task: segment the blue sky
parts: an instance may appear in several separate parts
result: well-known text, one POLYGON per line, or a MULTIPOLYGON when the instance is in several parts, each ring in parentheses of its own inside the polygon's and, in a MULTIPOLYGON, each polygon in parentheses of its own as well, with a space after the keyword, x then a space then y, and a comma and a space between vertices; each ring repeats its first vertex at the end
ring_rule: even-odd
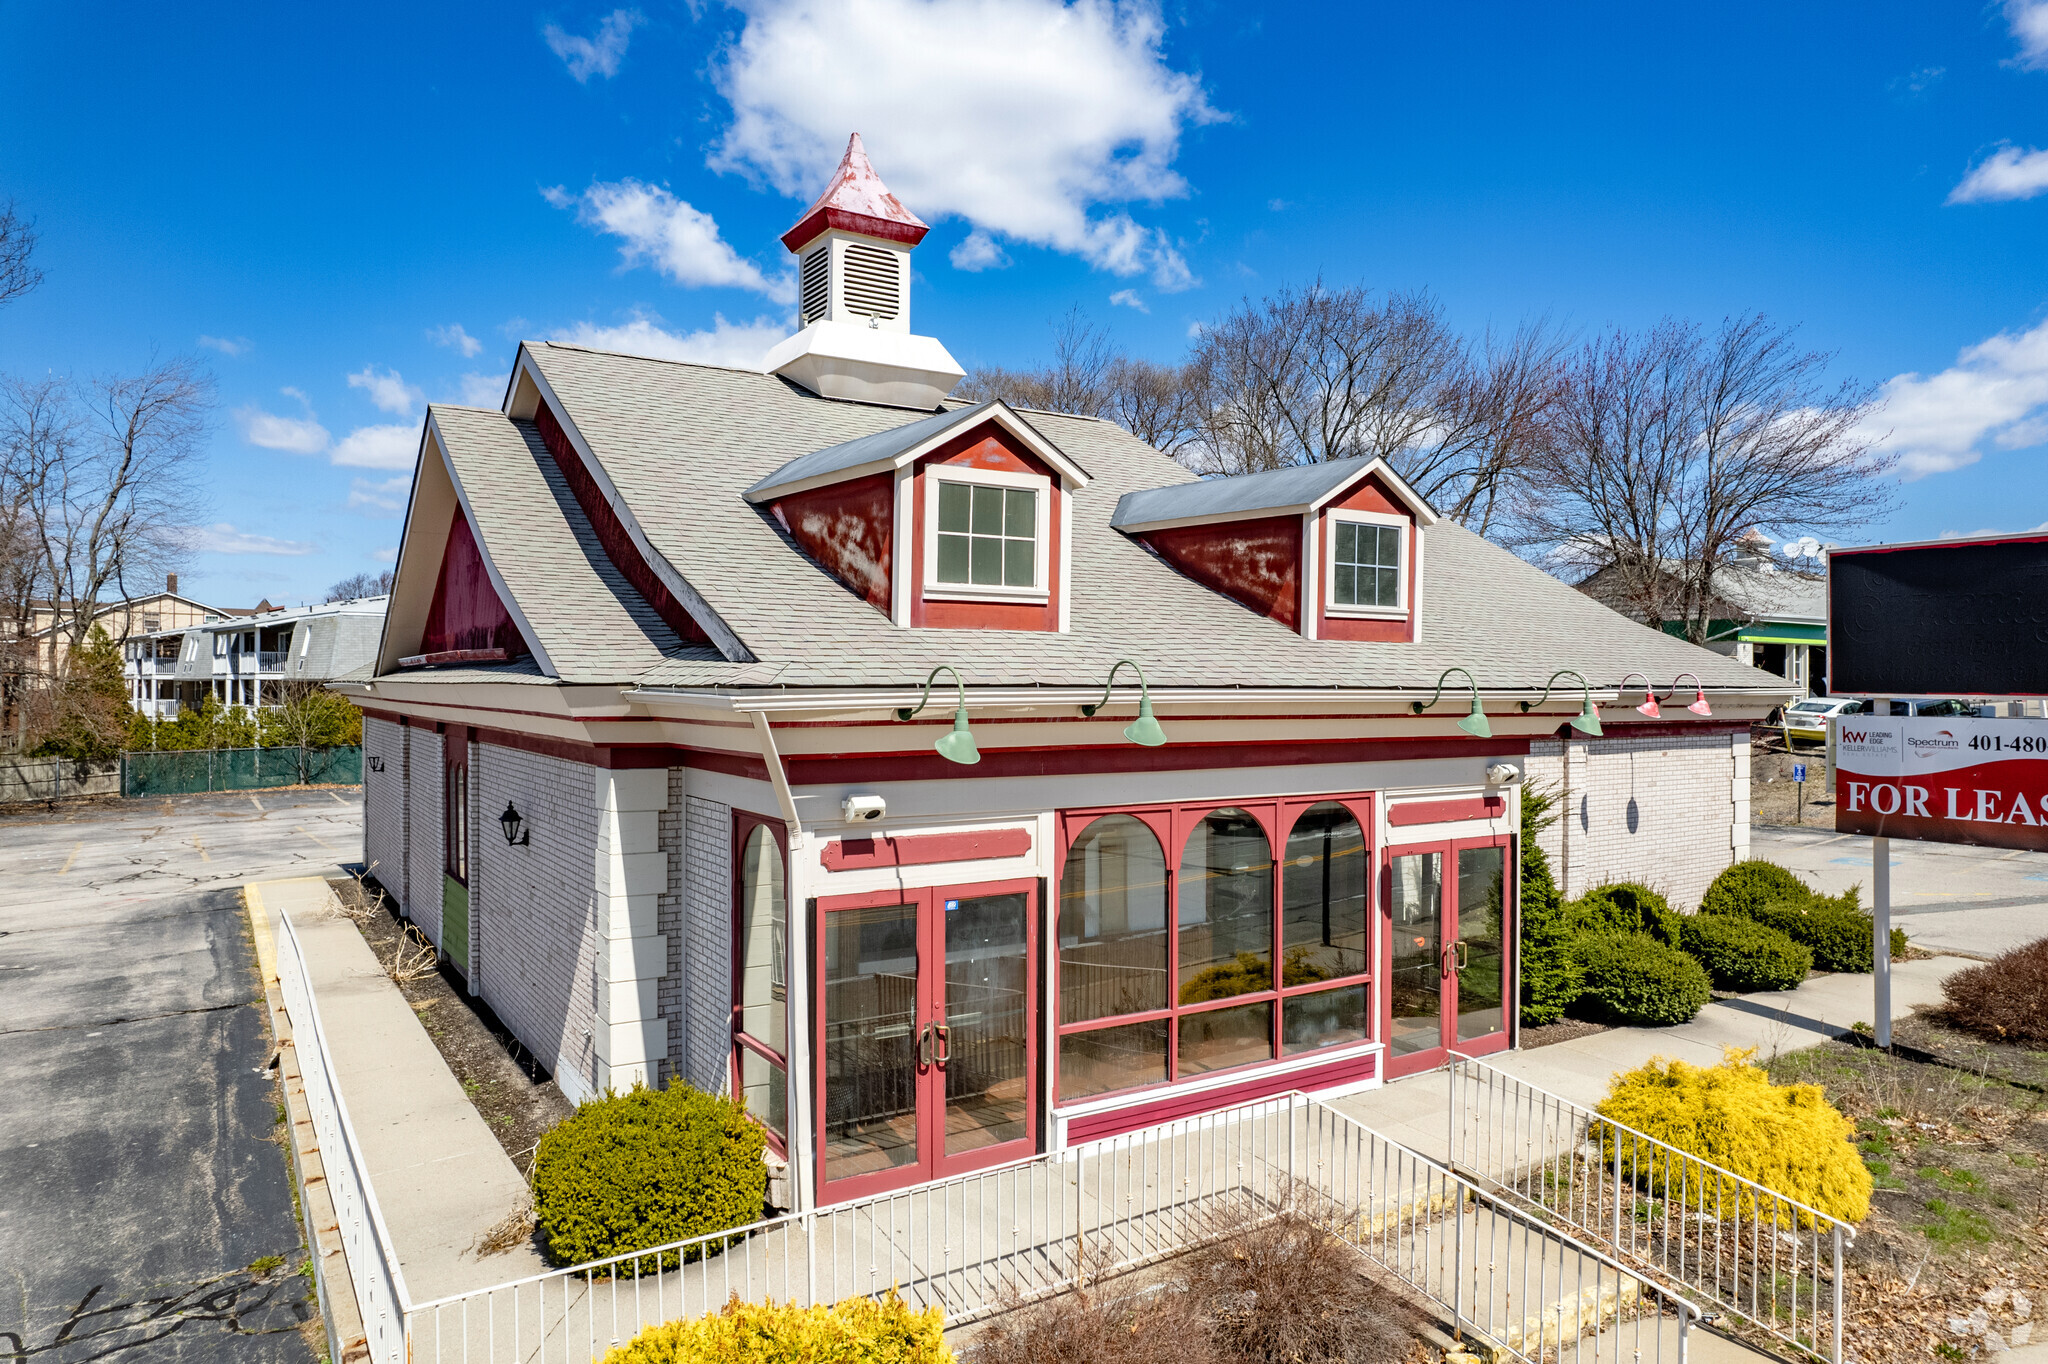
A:
POLYGON ((153 352, 196 350, 220 383, 208 510, 186 589, 223 605, 317 597, 337 577, 390 560, 423 401, 496 401, 518 337, 563 337, 739 362, 791 328, 787 258, 774 238, 795 220, 857 127, 881 175, 934 229, 917 253, 913 323, 966 363, 1027 363, 1045 352, 1049 320, 1078 303, 1130 348, 1165 360, 1236 299, 1312 278, 1435 291, 1457 325, 1476 331, 1542 314, 1575 331, 1758 310, 1799 327, 1842 376, 1888 385, 1881 427, 1905 458, 1899 513, 1852 540, 2024 528, 2048 518, 2048 0, 1986 4, 1300 6, 1056 4, 1056 0, 876 0, 638 5, 0 6, 0 190, 39 222, 43 287, 0 313, 0 370, 21 374, 137 369, 153 352))

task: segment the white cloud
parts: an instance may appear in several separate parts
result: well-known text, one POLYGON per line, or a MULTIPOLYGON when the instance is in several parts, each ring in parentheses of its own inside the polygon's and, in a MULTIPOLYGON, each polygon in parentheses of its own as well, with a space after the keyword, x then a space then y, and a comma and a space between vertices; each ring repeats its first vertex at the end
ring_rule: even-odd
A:
POLYGON ((2029 69, 2048 69, 2048 0, 2006 0, 2005 11, 2014 36, 2020 47, 2019 55, 2013 60, 2022 67, 2029 69))
POLYGON ((2048 150, 2021 149, 2008 146, 2001 149, 1971 169, 1948 197, 1949 204, 2029 199, 2048 190, 2048 150))
MULTIPOLYGON (((711 157, 712 167, 757 175, 791 197, 807 201, 823 183, 856 129, 885 181, 911 209, 927 219, 956 215, 983 233, 1070 253, 1116 275, 1150 274, 1157 288, 1186 288, 1193 275, 1165 232, 1139 224, 1122 205, 1185 197, 1190 188, 1173 166, 1185 127, 1219 120, 1195 75, 1170 68, 1162 50, 1166 29, 1157 4, 1142 0, 783 0, 744 0, 745 26, 714 71, 735 115, 711 157)), ((955 263, 974 270, 992 263, 982 248, 962 247, 955 263)))
POLYGON ((376 549, 371 556, 373 562, 388 564, 396 564, 399 549, 395 546, 376 549))
POLYGON ((372 515, 395 515, 403 510, 410 489, 411 474, 401 474, 382 481, 360 478, 353 479, 347 505, 349 509, 364 511, 372 515))
POLYGON ((1012 263, 1008 255, 986 230, 976 228, 949 252, 949 260, 955 268, 969 272, 1006 268, 1012 263))
POLYGON ((317 421, 302 391, 287 387, 281 392, 297 399, 305 408, 305 416, 297 418, 270 413, 253 404, 234 409, 233 415, 246 441, 251 445, 303 455, 317 454, 328 447, 330 433, 317 421))
POLYGON ((1149 313, 1149 309, 1136 289, 1124 289, 1110 293, 1108 300, 1112 306, 1124 306, 1132 308, 1141 313, 1149 313))
POLYGON ((252 343, 245 337, 224 338, 207 335, 200 335, 196 343, 205 348, 213 349, 230 358, 238 357, 247 353, 252 347, 252 343))
POLYGON ((1865 434, 1878 438, 1881 447, 1901 454, 1901 470, 1908 479, 1954 470, 1979 461, 1987 444, 2000 449, 2021 449, 2048 442, 2048 320, 2022 333, 2003 332, 1961 351, 1954 365, 1934 375, 1901 374, 1888 381, 1881 390, 1885 405, 1865 434))
POLYGON ((507 382, 504 375, 471 372, 463 374, 460 379, 460 401, 463 405, 496 409, 501 406, 507 382))
POLYGON ((681 335, 663 328, 659 317, 639 312, 629 323, 607 327, 585 321, 554 332, 547 339, 601 349, 657 358, 759 370, 768 350, 790 334, 788 326, 763 316, 751 322, 733 323, 714 313, 714 327, 681 335))
POLYGON ((415 403, 422 401, 422 394, 418 388, 405 384, 397 370, 387 370, 380 375, 372 364, 361 371, 347 375, 348 386, 365 390, 374 406, 382 411, 401 416, 409 415, 415 403))
POLYGON ((550 24, 543 31, 544 39, 555 55, 566 63, 569 73, 580 83, 587 83, 592 75, 614 76, 627 50, 632 29, 644 22, 644 17, 638 10, 618 9, 601 21, 595 34, 590 38, 569 34, 558 26, 550 24))
POLYGON ((670 280, 689 287, 737 287, 757 292, 777 302, 794 302, 795 292, 791 275, 768 277, 755 262, 739 255, 721 236, 714 218, 664 190, 629 178, 618 182, 594 184, 580 196, 571 196, 557 186, 542 193, 556 207, 576 206, 578 222, 621 238, 621 255, 628 266, 646 261, 670 280))
POLYGON ((420 436, 419 426, 412 424, 393 424, 357 428, 335 445, 330 461, 336 466, 392 470, 412 468, 418 451, 420 436))
POLYGON ((460 324, 450 324, 445 326, 429 329, 426 334, 435 344, 455 350, 465 358, 473 358, 483 350, 483 343, 468 334, 460 324))
POLYGON ((247 554, 300 556, 314 553, 316 547, 311 543, 287 540, 239 531, 228 522, 194 528, 194 547, 204 552, 238 555, 247 554))

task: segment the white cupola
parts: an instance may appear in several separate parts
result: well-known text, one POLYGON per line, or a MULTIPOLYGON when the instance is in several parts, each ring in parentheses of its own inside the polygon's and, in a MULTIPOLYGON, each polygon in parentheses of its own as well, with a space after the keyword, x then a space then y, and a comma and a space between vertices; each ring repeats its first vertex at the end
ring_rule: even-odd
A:
POLYGON ((780 240, 799 259, 799 333, 770 350, 765 368, 823 396, 925 410, 935 409, 965 373, 937 339, 909 333, 910 253, 929 230, 878 178, 856 132, 824 192, 780 240))

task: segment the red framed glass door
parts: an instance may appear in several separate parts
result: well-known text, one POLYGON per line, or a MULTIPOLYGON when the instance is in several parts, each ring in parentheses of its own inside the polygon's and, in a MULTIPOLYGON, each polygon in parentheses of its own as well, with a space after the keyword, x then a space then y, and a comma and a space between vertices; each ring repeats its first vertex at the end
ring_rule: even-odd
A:
POLYGON ((1029 1155, 1036 1149, 1037 1067, 1036 1004, 1038 884, 1033 879, 820 899, 818 905, 817 1000, 819 1186, 825 1200, 839 1200, 931 1180, 1029 1155))
POLYGON ((1508 1010, 1512 1005, 1512 951, 1516 936, 1508 863, 1510 839, 1491 837, 1389 847, 1381 870, 1387 919, 1387 1075, 1397 1077, 1442 1066, 1449 1048, 1473 1056, 1504 1050, 1508 1042, 1508 1010))

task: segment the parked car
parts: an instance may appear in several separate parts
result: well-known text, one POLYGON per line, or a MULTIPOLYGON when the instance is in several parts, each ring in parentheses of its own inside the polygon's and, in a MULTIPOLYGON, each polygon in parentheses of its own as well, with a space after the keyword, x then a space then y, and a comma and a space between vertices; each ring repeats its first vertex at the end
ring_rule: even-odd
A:
POLYGON ((1835 716, 1866 714, 1866 703, 1858 699, 1829 697, 1811 697, 1795 703, 1785 710, 1782 723, 1788 750, 1801 742, 1825 744, 1828 720, 1835 716))

